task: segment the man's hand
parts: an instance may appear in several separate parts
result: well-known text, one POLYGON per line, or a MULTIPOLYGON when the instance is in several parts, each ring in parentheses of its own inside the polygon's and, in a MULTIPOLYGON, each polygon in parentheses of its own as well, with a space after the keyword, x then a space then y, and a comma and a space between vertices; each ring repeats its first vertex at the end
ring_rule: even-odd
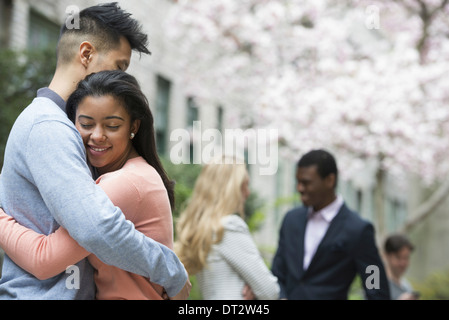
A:
POLYGON ((191 288, 192 288, 192 284, 190 282, 188 278, 187 281, 185 285, 181 291, 175 296, 174 297, 170 297, 170 300, 187 300, 190 294, 191 288))
POLYGON ((244 300, 255 300, 256 298, 253 292, 249 286, 247 285, 245 285, 243 289, 242 294, 244 300))

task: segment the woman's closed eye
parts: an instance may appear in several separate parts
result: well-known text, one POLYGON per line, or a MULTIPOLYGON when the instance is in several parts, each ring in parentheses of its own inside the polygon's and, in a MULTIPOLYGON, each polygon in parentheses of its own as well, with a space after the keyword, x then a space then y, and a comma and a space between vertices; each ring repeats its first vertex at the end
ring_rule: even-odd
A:
POLYGON ((89 124, 84 124, 80 123, 80 126, 84 129, 89 129, 93 127, 93 125, 89 124))

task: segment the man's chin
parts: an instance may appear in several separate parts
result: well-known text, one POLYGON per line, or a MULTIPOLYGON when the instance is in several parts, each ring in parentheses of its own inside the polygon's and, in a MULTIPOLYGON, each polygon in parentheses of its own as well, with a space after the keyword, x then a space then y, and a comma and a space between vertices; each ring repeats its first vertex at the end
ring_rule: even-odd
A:
POLYGON ((301 198, 301 203, 304 204, 302 205, 307 207, 310 206, 310 204, 308 200, 309 199, 305 199, 301 198))

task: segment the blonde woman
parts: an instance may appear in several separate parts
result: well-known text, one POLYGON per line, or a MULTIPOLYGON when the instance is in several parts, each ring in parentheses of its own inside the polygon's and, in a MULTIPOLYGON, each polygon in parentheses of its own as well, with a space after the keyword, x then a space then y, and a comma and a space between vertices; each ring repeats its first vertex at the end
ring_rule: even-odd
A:
POLYGON ((235 159, 219 158, 204 167, 197 180, 190 200, 187 207, 180 215, 177 225, 177 240, 175 244, 175 251, 186 268, 189 274, 196 276, 202 296, 207 300, 236 300, 243 299, 243 291, 246 286, 250 287, 255 298, 262 300, 278 299, 280 289, 276 278, 265 264, 252 238, 247 225, 244 221, 244 204, 249 194, 249 177, 244 163, 239 165, 235 159))

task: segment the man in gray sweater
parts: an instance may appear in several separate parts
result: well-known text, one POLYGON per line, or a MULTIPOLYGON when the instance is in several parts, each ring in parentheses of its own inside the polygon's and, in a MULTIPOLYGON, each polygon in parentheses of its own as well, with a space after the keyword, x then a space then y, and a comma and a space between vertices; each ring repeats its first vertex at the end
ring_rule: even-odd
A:
MULTIPOLYGON (((142 34, 140 24, 114 3, 87 8, 80 12, 80 29, 70 29, 63 25, 58 45, 58 62, 54 77, 48 88, 39 89, 36 99, 19 115, 12 129, 6 146, 4 164, 0 178, 0 202, 4 210, 22 225, 47 235, 55 231, 59 226, 63 226, 78 243, 106 263, 149 278, 154 282, 164 287, 169 297, 184 299, 188 297, 191 286, 185 269, 173 251, 138 232, 132 223, 126 220, 120 209, 114 206, 100 187, 95 184, 86 161, 85 149, 80 135, 65 113, 65 102, 80 80, 89 74, 103 70, 128 69, 132 51, 149 54, 147 47, 147 35, 142 34)), ((77 263, 80 279, 79 290, 65 285, 70 274, 64 273, 47 280, 40 281, 19 267, 5 255, 2 278, 0 282, 0 299, 95 299, 95 289, 92 268, 86 258, 77 263)))

